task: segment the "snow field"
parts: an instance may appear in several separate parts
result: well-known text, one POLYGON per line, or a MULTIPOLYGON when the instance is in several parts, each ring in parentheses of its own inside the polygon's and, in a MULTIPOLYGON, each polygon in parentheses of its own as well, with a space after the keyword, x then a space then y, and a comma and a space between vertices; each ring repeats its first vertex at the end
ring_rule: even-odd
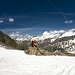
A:
POLYGON ((42 56, 28 55, 23 52, 24 51, 14 50, 7 50, 1 47, 0 48, 0 75, 75 75, 75 57, 61 56, 42 56))

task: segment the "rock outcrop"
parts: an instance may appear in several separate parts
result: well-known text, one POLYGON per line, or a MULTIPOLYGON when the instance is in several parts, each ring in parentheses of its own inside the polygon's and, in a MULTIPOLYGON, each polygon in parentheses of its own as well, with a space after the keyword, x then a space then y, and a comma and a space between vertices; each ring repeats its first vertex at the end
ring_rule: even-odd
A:
POLYGON ((43 49, 39 48, 39 49, 38 51, 36 47, 29 47, 28 50, 25 50, 25 53, 31 55, 43 56, 41 55, 45 56, 56 55, 54 56, 58 55, 59 57, 59 55, 62 56, 75 56, 75 54, 65 53, 67 54, 60 52, 49 52, 43 49))
POLYGON ((26 54, 33 55, 41 55, 39 51, 39 49, 38 51, 36 47, 29 47, 28 50, 25 51, 26 54))

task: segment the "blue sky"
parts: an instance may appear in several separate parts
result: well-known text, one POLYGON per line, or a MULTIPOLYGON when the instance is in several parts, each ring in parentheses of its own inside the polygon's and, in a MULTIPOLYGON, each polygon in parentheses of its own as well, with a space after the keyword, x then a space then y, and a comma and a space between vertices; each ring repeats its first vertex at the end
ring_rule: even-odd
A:
POLYGON ((44 31, 59 30, 65 30, 74 29, 75 27, 75 1, 73 0, 5 0, 7 1, 3 0, 1 1, 0 2, 0 30, 1 30, 6 33, 9 34, 13 32, 19 31, 21 35, 22 34, 38 35, 41 35, 44 31))

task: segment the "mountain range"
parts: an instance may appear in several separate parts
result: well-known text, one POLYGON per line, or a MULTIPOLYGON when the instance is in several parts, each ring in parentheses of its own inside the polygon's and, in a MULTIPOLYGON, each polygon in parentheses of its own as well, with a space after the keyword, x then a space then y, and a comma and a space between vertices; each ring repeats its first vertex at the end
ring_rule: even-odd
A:
POLYGON ((58 31, 52 31, 48 32, 46 31, 40 36, 31 36, 27 34, 24 36, 20 35, 19 32, 14 33, 16 34, 12 33, 10 36, 10 37, 2 32, 1 30, 0 33, 0 38, 1 36, 0 40, 0 44, 2 44, 6 46, 13 47, 11 48, 16 48, 22 50, 27 50, 28 48, 29 46, 30 48, 31 42, 32 40, 36 40, 38 48, 42 48, 44 50, 51 52, 58 52, 67 53, 71 53, 75 54, 75 29, 71 29, 67 31, 62 30, 58 31))
POLYGON ((51 32, 46 31, 40 36, 31 36, 27 34, 24 36, 20 35, 19 32, 13 33, 9 36, 12 38, 13 38, 18 41, 25 41, 23 42, 28 41, 36 40, 38 44, 38 46, 46 50, 54 52, 55 51, 66 52, 71 53, 75 53, 75 29, 71 29, 66 31, 64 30, 63 30, 55 31, 57 30, 53 31, 49 31, 51 32))
POLYGON ((28 34, 22 35, 19 34, 19 32, 14 32, 16 33, 12 32, 13 33, 9 34, 10 37, 16 39, 14 40, 23 41, 28 40, 26 41, 31 40, 41 41, 40 40, 42 41, 46 39, 51 38, 52 40, 50 41, 54 41, 58 38, 66 37, 73 36, 75 35, 75 29, 71 29, 66 31, 64 30, 60 30, 58 31, 56 30, 48 32, 49 31, 42 32, 44 33, 40 36, 32 36, 28 34))

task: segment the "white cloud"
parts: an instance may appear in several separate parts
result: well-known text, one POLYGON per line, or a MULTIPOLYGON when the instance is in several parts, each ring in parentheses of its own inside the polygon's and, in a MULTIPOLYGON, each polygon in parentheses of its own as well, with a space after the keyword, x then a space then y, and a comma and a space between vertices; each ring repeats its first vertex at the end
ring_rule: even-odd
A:
POLYGON ((5 21, 1 20, 0 19, 0 23, 3 23, 5 21))
POLYGON ((65 32, 64 30, 53 30, 55 31, 50 31, 50 34, 61 34, 65 32))
POLYGON ((43 34, 43 36, 47 36, 51 34, 47 31, 46 30, 43 34))
POLYGON ((61 36, 61 34, 65 33, 65 31, 63 30, 53 30, 55 31, 50 31, 49 33, 48 31, 42 32, 44 33, 40 36, 34 37, 30 40, 37 40, 35 41, 39 40, 42 40, 50 38, 54 38, 50 41, 53 41, 57 38, 61 36))
POLYGON ((49 32, 47 31, 43 32, 42 36, 45 38, 52 38, 56 36, 60 36, 62 34, 66 32, 63 30, 53 30, 55 31, 51 31, 49 32))
POLYGON ((13 18, 9 18, 9 22, 14 22, 14 19, 13 18))
POLYGON ((72 24, 73 22, 73 20, 67 20, 63 23, 68 24, 72 24))
POLYGON ((12 33, 8 35, 13 38, 20 37, 21 36, 19 31, 15 31, 17 32, 12 32, 12 33))

